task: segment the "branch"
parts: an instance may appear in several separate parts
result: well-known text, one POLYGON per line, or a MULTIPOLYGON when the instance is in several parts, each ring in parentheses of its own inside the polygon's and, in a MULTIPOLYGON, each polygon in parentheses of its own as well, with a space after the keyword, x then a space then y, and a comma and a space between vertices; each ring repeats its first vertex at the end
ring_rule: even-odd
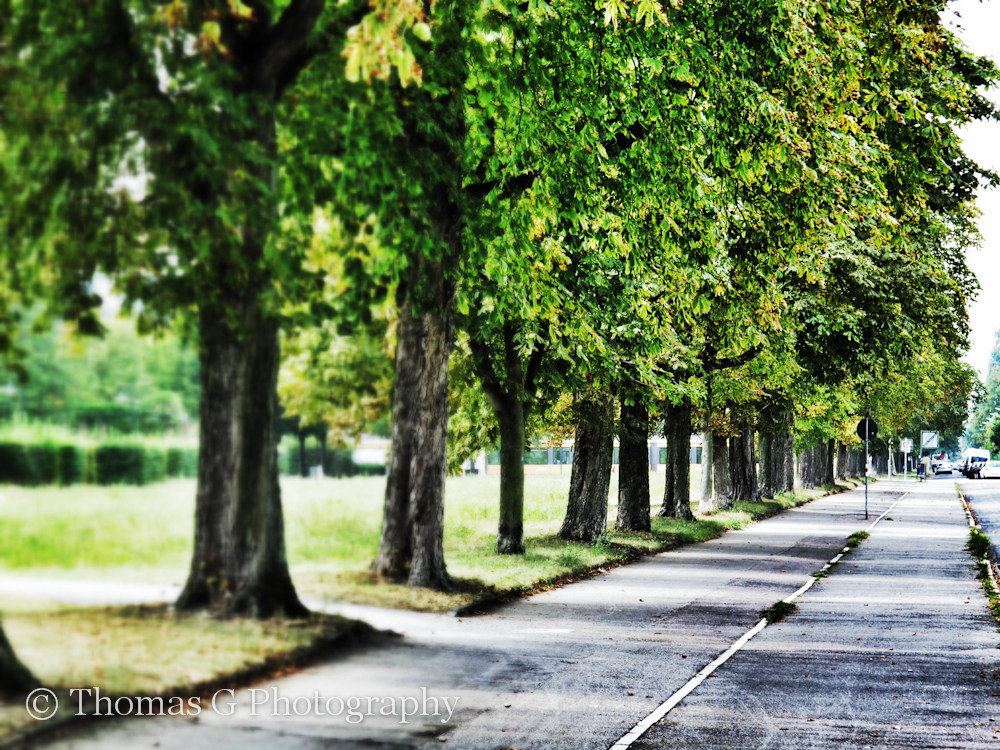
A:
MULTIPOLYGON (((467 195, 475 199, 482 199, 486 197, 499 187, 503 188, 500 198, 515 198, 532 187, 536 179, 540 176, 540 172, 532 170, 516 176, 508 180, 493 180, 470 184, 464 188, 467 195)), ((643 124, 633 124, 614 137, 603 142, 603 146, 610 159, 619 156, 638 142, 649 136, 650 130, 643 124)))
POLYGON ((352 27, 360 23, 371 11, 369 0, 349 0, 351 1, 336 7, 336 17, 326 24, 320 33, 318 41, 301 48, 297 54, 289 60, 279 72, 276 81, 276 92, 278 96, 290 86, 313 59, 319 56, 337 51, 339 45, 346 41, 346 33, 352 27))
POLYGON ((756 346, 735 357, 720 359, 716 358, 717 353, 713 346, 707 345, 702 358, 704 368, 706 373, 739 367, 749 362, 757 356, 761 351, 762 347, 756 346))
POLYGON ((524 387, 526 395, 534 397, 535 384, 546 350, 545 340, 547 339, 551 321, 545 320, 540 327, 539 334, 536 338, 536 348, 532 351, 527 364, 524 382, 524 387))
POLYGON ((258 80, 276 83, 287 66, 291 64, 306 48, 309 37, 326 5, 326 0, 292 0, 277 23, 268 31, 265 41, 265 49, 255 68, 258 80))
POLYGON ((473 366, 481 382, 483 388, 495 408, 500 408, 506 396, 492 366, 489 347, 474 334, 469 332, 469 346, 472 353, 473 366))

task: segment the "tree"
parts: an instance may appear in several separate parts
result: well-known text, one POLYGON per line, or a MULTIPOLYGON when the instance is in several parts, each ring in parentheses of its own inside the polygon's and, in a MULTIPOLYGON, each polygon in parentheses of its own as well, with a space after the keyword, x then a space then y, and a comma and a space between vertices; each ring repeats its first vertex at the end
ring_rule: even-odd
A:
POLYGON ((564 539, 592 542, 603 536, 606 531, 613 448, 614 400, 606 390, 596 388, 590 391, 578 393, 575 400, 578 420, 574 441, 574 452, 567 511, 558 536, 564 539))
POLYGON ((101 0, 87 5, 14 3, 7 8, 2 44, 3 90, 3 122, 4 196, 3 233, 20 269, 40 268, 18 292, 50 300, 53 311, 93 326, 93 309, 100 301, 88 287, 95 270, 103 269, 126 295, 126 307, 141 301, 138 325, 143 331, 182 318, 198 329, 201 382, 200 447, 196 509, 195 554, 178 606, 260 616, 304 614, 290 578, 285 554, 277 461, 277 379, 284 301, 311 292, 318 278, 301 263, 314 225, 315 208, 327 199, 327 184, 309 179, 333 146, 319 135, 321 114, 340 112, 344 62, 339 54, 347 30, 369 11, 362 2, 328 8, 323 0, 293 0, 289 3, 216 1, 195 5, 101 0), (34 155, 29 170, 10 170, 29 151, 34 155), (120 178, 134 174, 142 184, 129 192, 120 178), (313 74, 308 89, 296 86, 307 67, 313 74), (57 281, 48 291, 37 281, 48 273, 57 281), (323 154, 307 153, 318 144, 328 147, 323 154))
POLYGON ((17 658, 1 626, 0 627, 0 699, 21 699, 26 692, 38 686, 39 682, 17 658))

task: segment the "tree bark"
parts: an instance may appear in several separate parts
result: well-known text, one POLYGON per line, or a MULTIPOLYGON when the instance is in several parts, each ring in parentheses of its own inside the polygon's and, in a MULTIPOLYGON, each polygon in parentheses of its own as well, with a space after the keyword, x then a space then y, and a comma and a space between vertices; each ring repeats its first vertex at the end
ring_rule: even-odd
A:
POLYGON ((836 443, 836 451, 834 475, 837 480, 845 479, 847 475, 847 469, 846 462, 847 458, 846 451, 846 447, 842 442, 838 441, 836 443))
POLYGON ((705 426, 703 431, 701 465, 702 472, 701 481, 701 490, 699 504, 699 509, 702 514, 712 514, 716 509, 716 504, 714 474, 715 473, 714 432, 711 427, 710 415, 705 418, 705 426))
POLYGON ((805 449, 799 454, 798 465, 799 480, 800 486, 804 489, 811 489, 813 486, 811 474, 812 466, 812 449, 805 449))
POLYGON ((622 398, 619 437, 619 480, 617 528, 622 530, 649 531, 651 527, 650 512, 649 457, 648 449, 649 427, 649 411, 640 393, 631 390, 624 392, 622 398))
POLYGON ((524 483, 525 411, 523 404, 519 398, 502 398, 494 402, 494 411, 497 417, 500 434, 500 460, 501 464, 499 525, 495 550, 500 554, 523 554, 525 550, 523 530, 524 483))
POLYGON ((714 432, 713 438, 714 472, 715 504, 716 509, 724 510, 732 508, 734 502, 732 478, 732 469, 730 457, 730 445, 733 440, 714 432))
POLYGON ((301 425, 298 432, 299 454, 299 461, 300 475, 303 479, 308 477, 308 470, 306 452, 306 434, 302 431, 301 425))
POLYGON ((417 344, 420 351, 419 359, 423 366, 417 374, 415 402, 419 407, 413 415, 413 449, 410 472, 410 507, 412 522, 412 556, 408 585, 446 591, 453 587, 446 569, 443 550, 444 487, 447 462, 448 387, 448 363, 451 345, 451 325, 454 297, 440 264, 429 264, 431 277, 438 287, 438 298, 444 302, 441 308, 429 310, 420 315, 417 344))
POLYGON ((613 449, 614 400, 610 394, 577 395, 578 419, 574 443, 574 451, 566 516, 558 536, 564 539, 589 542, 597 540, 606 533, 613 449))
POLYGON ((730 439, 731 474, 733 487, 733 501, 756 502, 760 499, 760 493, 757 482, 756 463, 754 448, 754 430, 748 425, 744 425, 741 434, 730 439))
POLYGON ((827 440, 826 447, 826 454, 824 468, 824 475, 822 479, 822 484, 831 486, 835 484, 834 466, 836 446, 835 441, 833 438, 827 440))
POLYGON ((690 440, 692 424, 692 407, 689 399, 685 398, 678 404, 665 403, 665 429, 667 440, 667 479, 664 495, 664 502, 659 515, 693 521, 694 516, 690 506, 690 440))
POLYGON ((372 567, 373 573, 390 580, 405 581, 410 585, 445 591, 452 589, 443 554, 444 485, 446 470, 448 365, 451 343, 454 290, 445 277, 442 265, 421 257, 411 266, 408 287, 402 290, 394 370, 396 375, 392 397, 392 444, 388 471, 380 548, 372 567), (430 295, 426 310, 416 313, 409 291, 418 285, 430 295))
MULTIPOLYGON (((526 428, 528 416, 535 397, 535 381, 545 353, 545 344, 538 340, 526 363, 522 363, 522 356, 516 341, 516 326, 508 321, 502 328, 502 354, 498 356, 486 340, 479 338, 479 331, 470 330, 469 341, 474 367, 491 405, 499 427, 501 468, 499 525, 495 549, 500 554, 523 554, 525 550, 523 532, 524 475, 523 455, 526 445, 526 428), (494 363, 497 359, 503 374, 498 376, 494 363)), ((548 324, 543 322, 540 333, 548 332, 548 324)))
POLYGON ((417 375, 423 369, 418 346, 418 323, 414 320, 411 308, 405 298, 405 285, 401 284, 397 294, 399 313, 394 364, 394 378, 391 403, 391 449, 389 455, 380 546, 372 566, 372 573, 388 580, 400 582, 407 580, 412 556, 412 522, 410 514, 410 473, 414 447, 414 427, 416 404, 414 397, 417 390, 417 375))
POLYGON ((20 662, 0 625, 0 700, 22 701, 28 692, 38 686, 39 682, 25 666, 20 662))
POLYGON ((240 300, 232 298, 222 305, 202 305, 199 316, 201 387, 200 443, 196 505, 194 554, 188 580, 175 606, 180 610, 211 609, 226 615, 236 614, 264 618, 277 615, 304 616, 309 612, 300 602, 291 581, 286 558, 277 460, 278 424, 277 379, 280 354, 277 322, 260 310, 256 291, 250 291, 240 300), (235 315, 240 327, 235 330, 230 322, 235 315))
POLYGON ((780 413, 776 416, 772 435, 771 452, 774 493, 789 492, 794 489, 795 469, 794 438, 794 414, 788 410, 780 413))
POLYGON ((768 432, 762 430, 759 434, 760 452, 760 493, 763 498, 769 499, 773 499, 774 495, 774 472, 773 449, 773 436, 768 432))

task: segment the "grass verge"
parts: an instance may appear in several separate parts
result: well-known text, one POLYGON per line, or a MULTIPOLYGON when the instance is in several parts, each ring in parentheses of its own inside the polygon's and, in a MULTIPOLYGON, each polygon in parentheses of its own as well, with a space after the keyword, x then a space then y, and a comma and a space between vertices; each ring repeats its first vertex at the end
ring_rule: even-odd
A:
POLYGON ((991 542, 988 536, 977 527, 973 526, 970 530, 969 538, 966 544, 966 548, 977 562, 978 576, 989 602, 989 608, 1000 626, 1000 591, 997 587, 997 576, 995 568, 989 554, 991 542))
POLYGON ((857 547, 866 539, 870 537, 870 533, 866 531, 858 531, 851 534, 848 538, 845 544, 845 547, 852 549, 857 547))
POLYGON ((760 612, 760 617, 766 619, 767 623, 771 625, 782 621, 787 617, 795 612, 798 608, 796 604, 788 602, 784 600, 779 600, 768 608, 760 612))
POLYGON ((70 696, 69 689, 99 686, 102 696, 178 696, 186 700, 223 688, 235 688, 333 652, 339 645, 373 632, 367 625, 339 617, 315 614, 306 620, 281 620, 214 619, 202 616, 175 614, 162 605, 103 608, 75 608, 42 603, 2 600, 4 628, 19 658, 59 697, 61 709, 56 718, 42 725, 28 716, 24 704, 0 704, 0 742, 16 737, 19 732, 32 729, 46 729, 75 717, 79 698, 70 696))
MULTIPOLYGON (((493 549, 498 521, 499 476, 449 478, 446 485, 445 550, 449 572, 462 584, 455 593, 443 594, 376 582, 367 570, 378 548, 385 478, 316 479, 282 478, 282 489, 288 556, 295 584, 303 596, 444 613, 488 599, 509 598, 569 581, 644 555, 707 539, 852 485, 798 491, 755 503, 738 503, 736 507, 687 521, 658 517, 654 505, 651 532, 620 532, 612 529, 618 506, 612 502, 609 511, 609 532, 595 544, 569 542, 556 538, 565 509, 570 473, 526 476, 525 521, 526 553, 519 556, 497 555, 493 549)), ((190 561, 194 511, 194 480, 173 480, 143 487, 0 488, 0 567, 50 578, 121 580, 181 586, 190 561)), ((651 496, 662 497, 664 474, 652 473, 651 496)), ((700 483, 699 471, 693 466, 692 487, 700 483)), ((617 485, 613 479, 610 496, 617 498, 617 485)))

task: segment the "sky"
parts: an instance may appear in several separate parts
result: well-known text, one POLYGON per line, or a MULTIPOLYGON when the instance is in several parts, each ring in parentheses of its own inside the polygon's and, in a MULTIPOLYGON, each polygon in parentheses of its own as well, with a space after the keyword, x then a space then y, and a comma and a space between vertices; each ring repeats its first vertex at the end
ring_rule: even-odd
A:
MULTIPOLYGON (((980 248, 968 250, 967 257, 969 267, 976 273, 982 290, 969 309, 971 329, 970 349, 964 359, 976 368, 984 381, 997 330, 1000 329, 1000 189, 979 190, 978 205, 983 215, 977 220, 983 240, 980 248)), ((977 54, 990 57, 1000 63, 1000 0, 955 0, 948 4, 943 16, 946 23, 956 29, 968 49, 977 54)), ((977 162, 1000 173, 1000 122, 995 122, 975 123, 962 129, 961 133, 966 153, 977 162)), ((1000 90, 993 88, 990 93, 991 98, 1000 105, 1000 90)))

